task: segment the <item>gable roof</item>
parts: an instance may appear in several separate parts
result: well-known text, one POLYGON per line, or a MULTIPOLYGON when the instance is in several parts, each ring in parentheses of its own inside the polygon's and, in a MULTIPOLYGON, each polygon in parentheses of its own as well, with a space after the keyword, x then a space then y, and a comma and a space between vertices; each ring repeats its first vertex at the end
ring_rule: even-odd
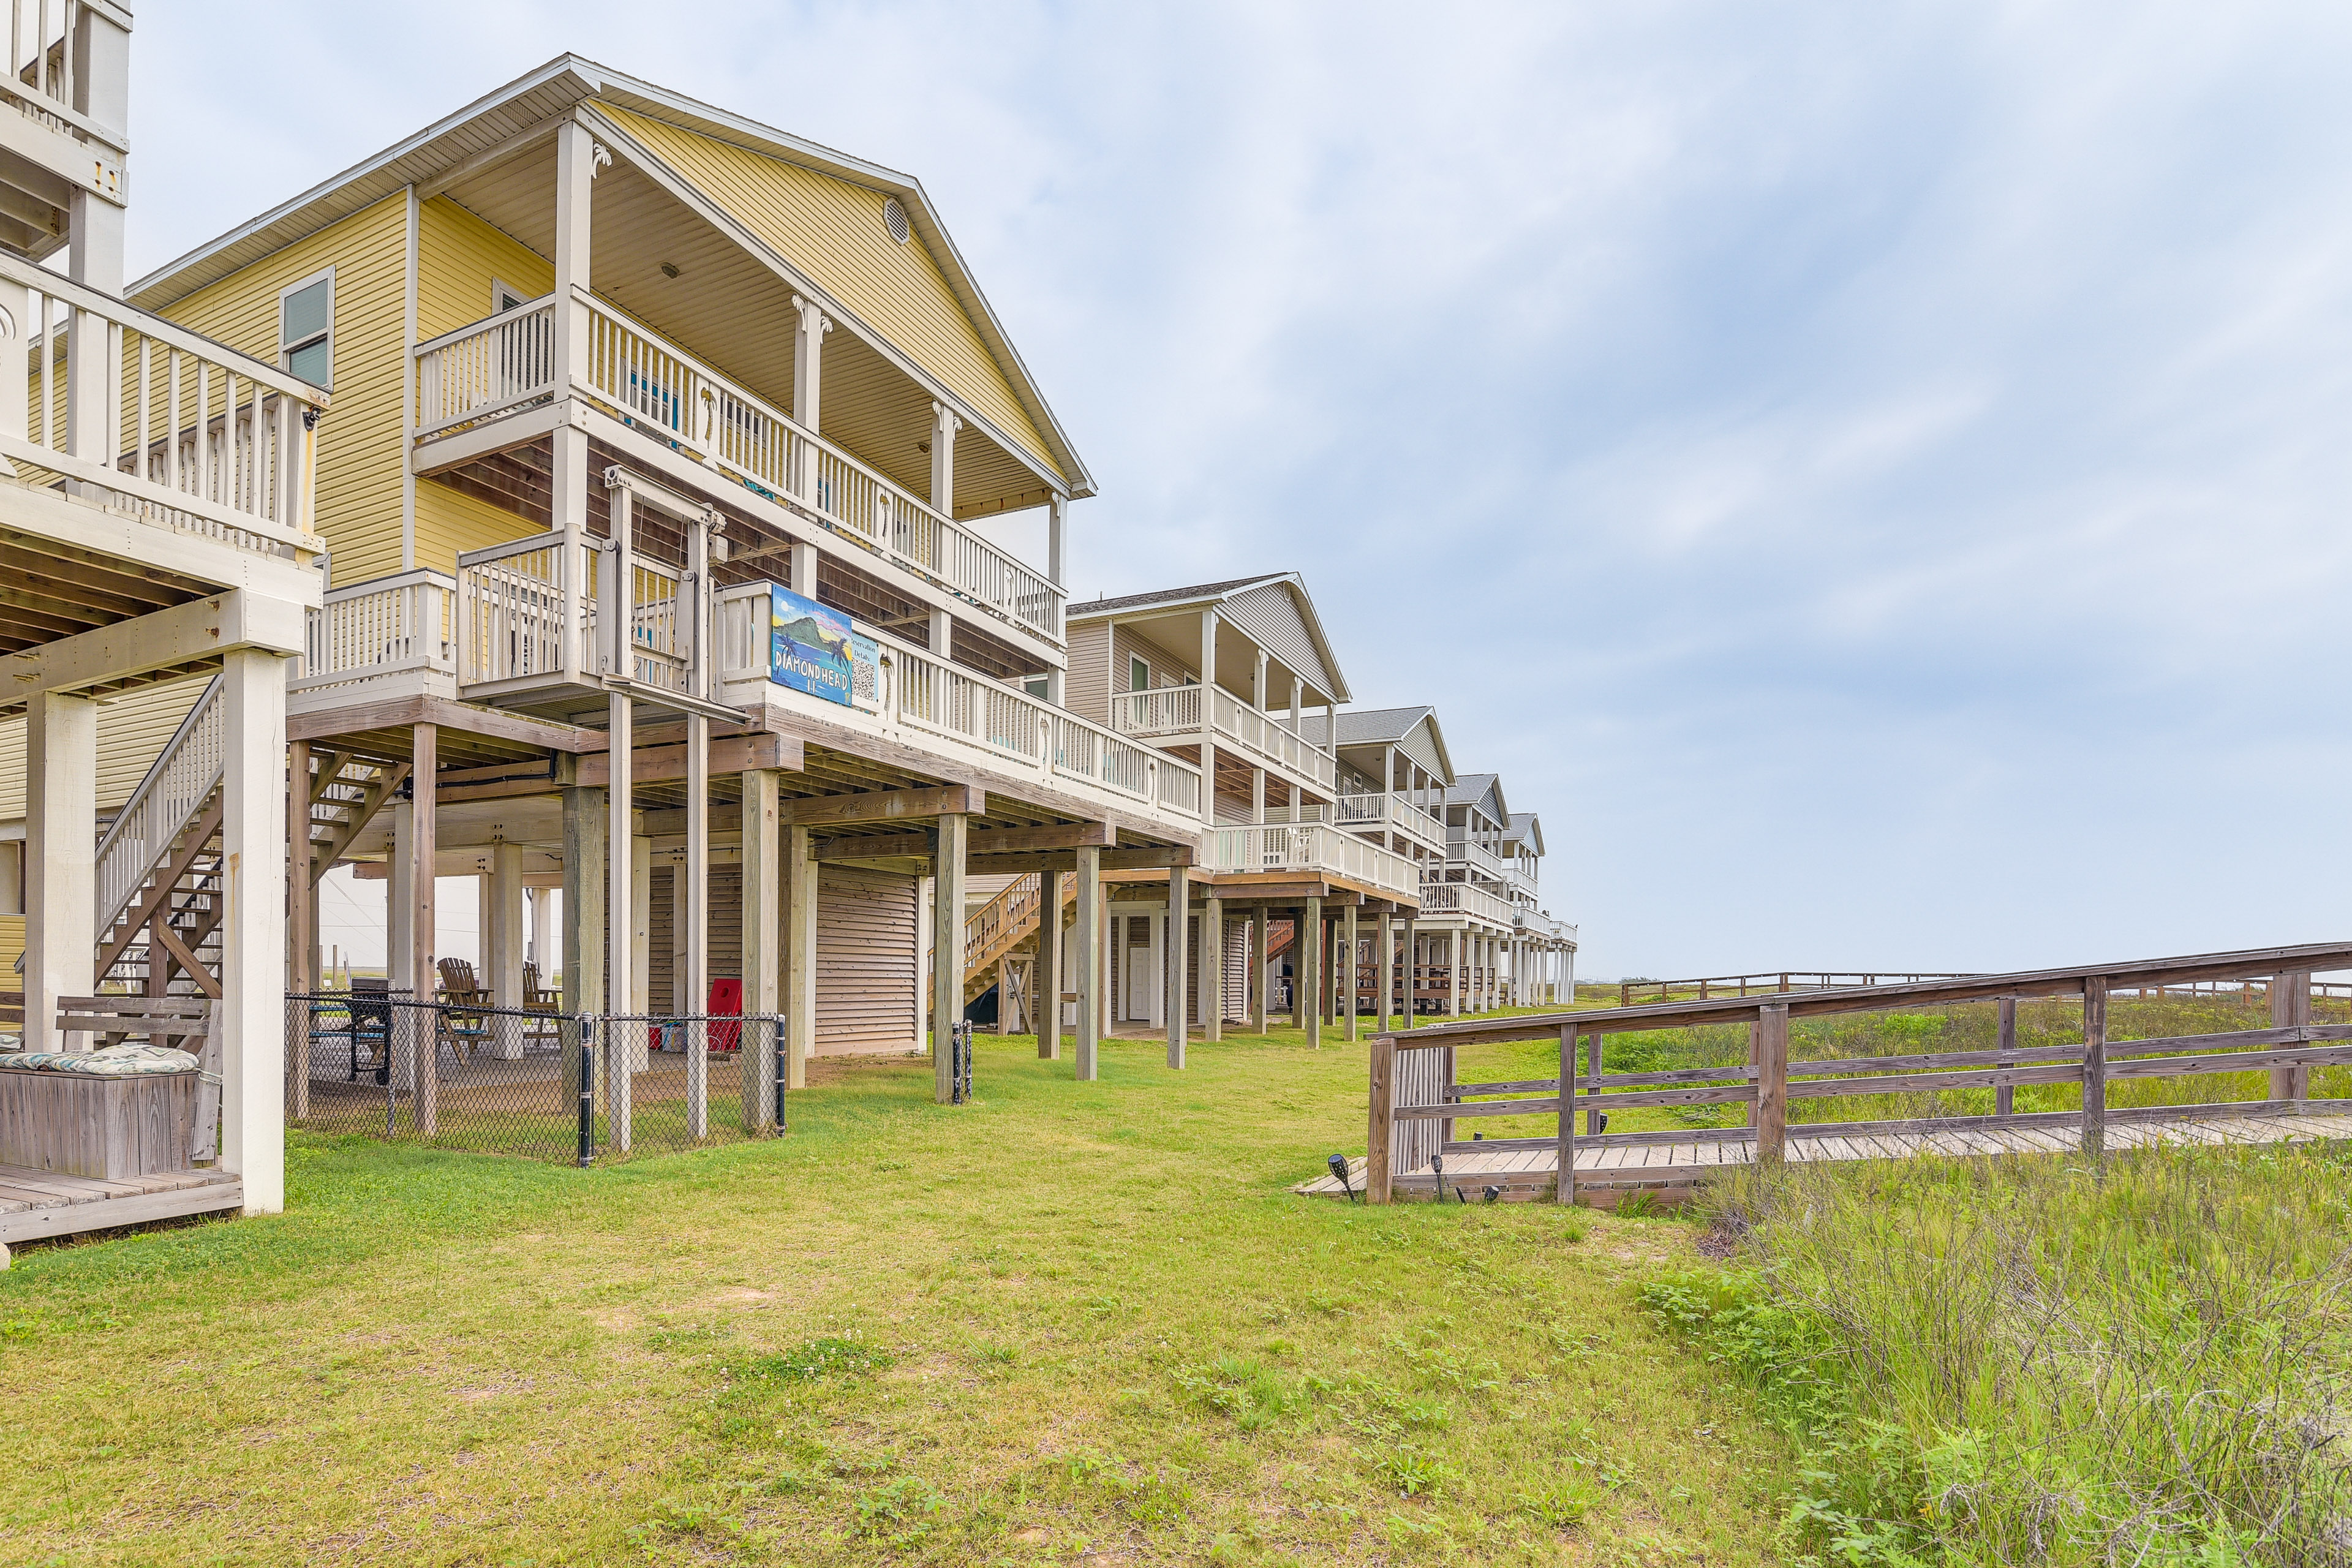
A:
POLYGON ((1485 805, 1498 822, 1508 822, 1509 816, 1496 773, 1461 774, 1454 785, 1448 788, 1445 798, 1447 805, 1485 805))
POLYGON ((1220 582, 1071 604, 1065 608, 1066 624, 1071 626, 1111 616, 1171 614, 1189 607, 1216 608, 1224 621, 1245 634, 1315 687, 1342 704, 1351 697, 1300 574, 1279 572, 1220 582))
MULTIPOLYGON (((1436 764, 1429 770, 1450 781, 1453 768, 1433 706, 1420 705, 1383 709, 1344 710, 1337 714, 1337 750, 1358 746, 1398 746, 1411 752, 1414 731, 1425 725, 1431 755, 1422 758, 1423 765, 1436 764)), ((1300 729, 1304 738, 1319 746, 1326 743, 1322 715, 1302 715, 1300 729)))
POLYGON ((1508 817, 1504 837, 1506 844, 1516 840, 1525 840, 1530 844, 1535 854, 1539 858, 1545 854, 1543 837, 1538 817, 1533 813, 1512 813, 1508 817))
MULTIPOLYGON (((125 296, 146 310, 157 310, 413 184, 427 185, 512 141, 588 106, 608 106, 898 199, 912 229, 1036 432, 1076 498, 1096 494, 1094 483, 915 177, 793 135, 567 53, 157 269, 131 285, 125 296)), ((1010 452, 1033 447, 942 383, 940 389, 1010 452)), ((889 336, 811 279, 829 315, 862 322, 880 339, 889 336)), ((598 135, 626 134, 617 116, 596 114, 598 135)))

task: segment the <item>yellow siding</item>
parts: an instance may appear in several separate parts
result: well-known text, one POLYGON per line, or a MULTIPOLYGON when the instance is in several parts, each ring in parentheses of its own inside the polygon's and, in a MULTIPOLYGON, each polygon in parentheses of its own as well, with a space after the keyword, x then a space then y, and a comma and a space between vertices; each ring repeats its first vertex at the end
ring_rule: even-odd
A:
MULTIPOLYGON (((532 299, 553 289, 552 263, 444 196, 422 205, 419 215, 418 337, 423 342, 486 319, 491 312, 493 281, 501 282, 532 299)), ((457 554, 539 531, 535 525, 520 516, 428 480, 417 486, 415 565, 451 574, 457 554)))
POLYGON ((23 955, 26 942, 26 917, 17 916, 0 916, 0 992, 16 993, 20 1001, 25 979, 16 969, 16 961, 23 955))
MULTIPOLYGON (((97 745, 98 760, 97 803, 100 813, 110 813, 123 805, 205 688, 209 676, 173 683, 141 688, 100 703, 97 745)), ((0 821, 20 821, 26 812, 26 720, 20 716, 0 721, 0 821)))
POLYGON ((333 582, 342 585, 402 570, 404 401, 406 369, 404 334, 405 197, 399 194, 286 247, 165 309, 166 317, 273 363, 277 361, 279 290, 329 265, 335 267, 332 407, 320 428, 318 470, 318 528, 331 548, 333 582))
POLYGON ((891 239, 883 222, 886 195, 608 105, 598 109, 812 278, 1053 472, 1059 473, 1034 426, 929 252, 919 241, 901 246, 891 239))
POLYGON ((416 567, 454 574, 457 554, 541 531, 538 526, 521 516, 427 479, 418 483, 416 500, 416 567))
POLYGON ((500 281, 533 299, 552 290, 552 263, 447 198, 436 197, 419 207, 418 337, 424 342, 483 320, 491 313, 493 281, 500 281))

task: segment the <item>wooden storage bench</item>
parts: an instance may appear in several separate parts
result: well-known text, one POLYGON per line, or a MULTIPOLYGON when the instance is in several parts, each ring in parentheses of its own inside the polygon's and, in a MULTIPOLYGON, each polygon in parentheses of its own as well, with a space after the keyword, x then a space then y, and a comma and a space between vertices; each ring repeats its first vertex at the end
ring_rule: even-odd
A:
POLYGON ((200 1075, 195 1071, 113 1077, 0 1068, 0 1164, 110 1181, 187 1169, 194 1134, 200 1075))

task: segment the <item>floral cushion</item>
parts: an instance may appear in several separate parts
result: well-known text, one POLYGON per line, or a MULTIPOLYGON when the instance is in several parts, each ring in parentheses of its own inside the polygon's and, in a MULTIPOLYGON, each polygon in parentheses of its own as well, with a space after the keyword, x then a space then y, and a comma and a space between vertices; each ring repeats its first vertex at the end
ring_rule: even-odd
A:
POLYGON ((0 1054, 0 1068, 47 1071, 103 1077, 136 1076, 194 1071, 198 1064, 194 1054, 169 1047, 124 1044, 86 1052, 18 1052, 0 1054))

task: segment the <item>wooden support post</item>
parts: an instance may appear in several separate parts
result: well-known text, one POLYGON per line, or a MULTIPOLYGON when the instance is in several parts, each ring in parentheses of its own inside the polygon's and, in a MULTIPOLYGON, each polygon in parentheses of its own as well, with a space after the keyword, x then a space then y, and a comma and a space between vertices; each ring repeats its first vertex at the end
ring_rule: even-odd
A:
POLYGON ((1556 1201, 1563 1205, 1575 1203, 1575 1124, 1574 1090, 1576 1076, 1576 1030, 1573 1024, 1564 1024, 1559 1029, 1559 1103, 1556 1141, 1557 1178, 1556 1201))
POLYGON ((1756 1147, 1756 1158, 1761 1163, 1777 1163, 1785 1158, 1787 1115, 1787 1074, 1790 1037, 1790 1015, 1786 1003, 1763 1005, 1759 1012, 1756 1147))
POLYGON ((1377 1030, 1385 1034, 1391 1029, 1393 1016, 1392 988, 1395 972, 1392 912, 1384 908, 1377 919, 1375 940, 1373 972, 1377 1030))
MULTIPOLYGON (((2004 1069, 2011 1065, 2007 1058, 2016 1048, 2017 997, 1999 998, 1997 1049, 2004 1059, 2000 1064, 2004 1069)), ((2014 1114, 2014 1085, 2005 1081, 1997 1085, 1995 1094, 1995 1115, 2005 1119, 2014 1114)))
MULTIPOLYGON (((744 1016, 777 1016, 781 1013, 784 925, 782 878, 783 835, 779 817, 781 775, 773 770, 749 770, 740 774, 740 917, 739 963, 744 1016)), ((738 1066, 741 1127, 749 1134, 772 1133, 779 1038, 748 1026, 740 1032, 738 1066)))
POLYGON ((1344 961, 1339 967, 1338 980, 1343 999, 1346 1038, 1352 1045, 1360 1039, 1359 1016, 1360 971, 1359 962, 1358 906, 1352 902, 1345 907, 1343 937, 1344 961))
POLYGON ((1464 994, 1463 977, 1463 962, 1466 948, 1466 931, 1457 930, 1448 933, 1449 998, 1448 1018, 1459 1018, 1462 1013, 1464 994))
MULTIPOLYGON (((1760 1023, 1751 1022, 1748 1032, 1747 1064, 1750 1068, 1756 1068, 1760 1060, 1760 1023)), ((1742 1106, 1743 1123, 1752 1130, 1756 1125, 1756 1108, 1752 1101, 1742 1106)))
MULTIPOLYGON (((437 727, 422 722, 412 729, 410 870, 412 999, 419 1004, 434 1002, 436 974, 435 950, 436 829, 436 783, 437 762, 437 727)), ((433 1016, 418 1008, 412 1013, 415 1119, 419 1135, 429 1138, 437 1134, 437 1078, 438 1031, 433 1016)))
POLYGON ((1101 987, 1104 940, 1104 917, 1098 847, 1085 845, 1076 848, 1076 1009, 1074 1074, 1076 1081, 1093 1082, 1098 1076, 1098 1047, 1101 1016, 1101 987))
POLYGON ((1413 914, 1409 913, 1403 918, 1400 963, 1403 996, 1401 1024, 1405 1030, 1414 1027, 1417 1009, 1418 940, 1413 914))
POLYGON ((1386 1205, 1391 1201, 1392 1183, 1391 1158, 1397 1047, 1392 1038, 1381 1037, 1373 1040, 1370 1055, 1367 1160, 1364 1176, 1364 1194, 1367 1204, 1386 1205))
POLYGON ((1261 902, 1255 909, 1253 917, 1254 973, 1252 1005, 1254 1026, 1256 1033, 1264 1037, 1270 1030, 1272 984, 1270 946, 1270 906, 1261 902))
POLYGON ((1308 1047, 1318 1050, 1321 1043, 1321 1000, 1319 984, 1323 941, 1323 908, 1320 897, 1307 898, 1294 942, 1294 1011, 1306 1030, 1308 1047))
POLYGON ((934 859, 932 1045, 936 1103, 950 1103, 955 1093, 953 1053, 950 1035, 962 1018, 963 967, 961 960, 965 894, 965 865, 969 818, 961 813, 946 813, 937 818, 937 848, 934 859))
POLYGON ((1039 1059, 1058 1060, 1061 1055, 1062 980, 1064 945, 1061 910, 1062 874, 1058 869, 1040 872, 1040 929, 1036 978, 1032 982, 1038 1013, 1037 1045, 1039 1059))
MULTIPOLYGON (((2308 972, 2284 972, 2275 976, 2270 988, 2272 1018, 2273 1028, 2304 1027, 2311 1024, 2311 977, 2308 972)), ((2268 1097, 2271 1100, 2303 1101, 2309 1098, 2309 1067, 2303 1065, 2270 1068, 2268 1097)))
POLYGON ((808 1065, 814 1053, 816 1040, 817 940, 821 884, 820 864, 814 858, 814 837, 808 826, 793 825, 784 829, 786 950, 784 1009, 786 1085, 788 1091, 806 1088, 808 1065))
POLYGON ((1167 1066, 1174 1070, 1185 1068, 1191 973, 1188 942, 1189 887, 1186 868, 1174 866, 1169 872, 1163 973, 1167 1037, 1167 1066))
POLYGON ((1222 1040, 1224 1003, 1224 968, 1225 939, 1223 900, 1215 895, 1213 884, 1203 906, 1202 934, 1203 1039, 1212 1044, 1222 1040))
POLYGON ((2104 977, 2091 977, 2084 980, 2083 1028, 2084 1047, 2081 1142, 2083 1153, 2095 1159, 2103 1156, 2105 1116, 2106 1064, 2105 1058, 2108 983, 2104 977))

